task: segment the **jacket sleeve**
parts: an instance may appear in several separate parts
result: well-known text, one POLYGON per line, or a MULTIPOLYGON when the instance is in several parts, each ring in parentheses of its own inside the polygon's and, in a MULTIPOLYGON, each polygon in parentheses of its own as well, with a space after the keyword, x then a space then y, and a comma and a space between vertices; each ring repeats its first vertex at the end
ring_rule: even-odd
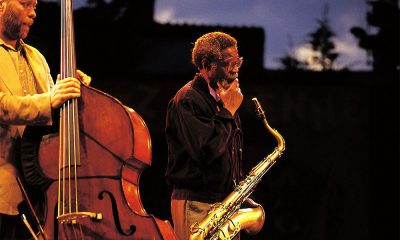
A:
POLYGON ((24 96, 19 96, 13 95, 9 93, 0 92, 0 123, 16 125, 51 125, 51 112, 50 93, 46 93, 24 96))
POLYGON ((226 152, 228 146, 231 139, 234 121, 229 111, 223 108, 216 114, 208 118, 199 105, 194 103, 194 101, 182 100, 175 104, 170 103, 170 114, 172 114, 176 133, 185 150, 193 160, 194 160, 201 166, 205 167, 226 152))

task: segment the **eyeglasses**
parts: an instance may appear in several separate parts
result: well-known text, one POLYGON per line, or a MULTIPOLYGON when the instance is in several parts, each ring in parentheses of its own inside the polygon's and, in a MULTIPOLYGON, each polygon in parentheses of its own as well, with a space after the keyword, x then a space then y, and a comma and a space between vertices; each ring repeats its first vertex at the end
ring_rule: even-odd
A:
POLYGON ((221 62, 220 63, 221 66, 226 67, 232 68, 236 66, 239 68, 240 68, 243 63, 243 57, 231 57, 226 59, 221 62))

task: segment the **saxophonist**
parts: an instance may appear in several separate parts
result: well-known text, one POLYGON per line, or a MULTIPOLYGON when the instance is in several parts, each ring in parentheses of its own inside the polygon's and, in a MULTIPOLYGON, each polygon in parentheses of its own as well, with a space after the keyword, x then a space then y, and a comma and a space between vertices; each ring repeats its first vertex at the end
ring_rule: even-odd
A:
POLYGON ((166 119, 166 137, 168 145, 168 163, 166 173, 167 182, 172 186, 171 211, 175 234, 179 240, 185 240, 189 239, 191 225, 202 220, 207 214, 212 204, 221 201, 232 191, 234 186, 243 176, 241 168, 242 154, 242 131, 239 116, 237 112, 243 100, 238 78, 239 70, 243 62, 243 58, 239 56, 237 40, 233 37, 223 32, 210 32, 197 39, 192 50, 192 62, 198 70, 193 79, 186 83, 169 102, 166 119))

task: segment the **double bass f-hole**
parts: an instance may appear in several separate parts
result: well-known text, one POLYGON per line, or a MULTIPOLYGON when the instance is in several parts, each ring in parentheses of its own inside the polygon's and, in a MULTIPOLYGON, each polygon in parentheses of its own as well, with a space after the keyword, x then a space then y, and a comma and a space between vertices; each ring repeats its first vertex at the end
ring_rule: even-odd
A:
MULTIPOLYGON (((45 191, 45 202, 41 222, 47 239, 177 239, 169 222, 161 220, 146 212, 142 205, 139 190, 139 181, 142 171, 151 165, 151 140, 149 132, 145 123, 138 113, 110 95, 88 86, 82 85, 80 98, 66 101, 61 108, 58 128, 42 129, 37 127, 29 126, 25 129, 21 146, 22 152, 21 160, 24 174, 28 183, 45 191)), ((61 53, 60 78, 75 77, 76 69, 72 5, 72 0, 61 0, 61 53)))
MULTIPOLYGON (((86 218, 98 221, 102 219, 102 213, 90 212, 79 212, 78 183, 78 178, 77 169, 80 164, 80 148, 79 125, 78 99, 70 99, 63 104, 60 109, 59 141, 58 184, 57 218, 61 226, 65 224, 78 224, 81 220, 86 218)), ((61 79, 69 77, 76 77, 76 63, 73 20, 72 10, 73 8, 72 0, 61 0, 61 56, 60 73, 61 79)))
MULTIPOLYGON (((84 211, 80 210, 79 187, 79 182, 78 169, 81 165, 79 114, 78 109, 78 99, 70 99, 64 103, 60 109, 59 142, 58 182, 57 219, 61 234, 67 237, 82 238, 87 234, 80 224, 84 223, 88 220, 94 222, 100 222, 103 218, 103 212, 91 211, 90 206, 84 211)), ((76 61, 74 36, 73 9, 72 0, 62 0, 61 9, 61 58, 60 73, 61 79, 69 77, 76 77, 76 61)), ((98 200, 103 200, 103 195, 108 195, 110 200, 110 204, 109 208, 112 209, 114 223, 116 228, 120 234, 127 236, 132 235, 136 230, 136 225, 131 225, 127 233, 121 228, 117 205, 115 198, 111 192, 107 191, 102 191, 98 196, 98 200)))

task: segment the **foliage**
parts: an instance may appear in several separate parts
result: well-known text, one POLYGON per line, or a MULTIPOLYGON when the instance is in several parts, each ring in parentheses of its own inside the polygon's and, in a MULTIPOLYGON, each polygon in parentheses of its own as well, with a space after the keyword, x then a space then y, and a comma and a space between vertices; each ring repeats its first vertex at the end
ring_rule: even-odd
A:
POLYGON ((311 57, 304 60, 300 60, 292 54, 287 54, 282 57, 279 60, 285 70, 307 70, 315 69, 319 70, 324 71, 334 70, 334 61, 338 58, 339 54, 334 51, 335 45, 332 39, 335 35, 330 26, 328 16, 328 5, 325 5, 324 8, 322 19, 317 19, 318 24, 318 28, 314 31, 308 34, 310 38, 307 43, 310 47, 311 53, 311 57))
POLYGON ((385 72, 398 71, 400 68, 400 36, 399 31, 400 9, 397 0, 381 0, 377 1, 369 1, 370 9, 366 16, 367 22, 370 27, 375 28, 375 33, 370 33, 369 29, 365 29, 358 26, 351 27, 350 31, 359 41, 359 47, 366 50, 371 59, 368 60, 372 63, 374 71, 381 72, 385 72))
POLYGON ((319 26, 315 31, 310 33, 309 35, 311 38, 309 42, 311 45, 312 49, 315 53, 313 56, 311 64, 315 65, 320 66, 322 71, 333 70, 333 62, 338 58, 338 53, 334 52, 335 45, 332 39, 335 35, 331 29, 329 24, 329 20, 327 16, 329 11, 328 5, 324 5, 324 11, 322 19, 317 19, 319 26))

